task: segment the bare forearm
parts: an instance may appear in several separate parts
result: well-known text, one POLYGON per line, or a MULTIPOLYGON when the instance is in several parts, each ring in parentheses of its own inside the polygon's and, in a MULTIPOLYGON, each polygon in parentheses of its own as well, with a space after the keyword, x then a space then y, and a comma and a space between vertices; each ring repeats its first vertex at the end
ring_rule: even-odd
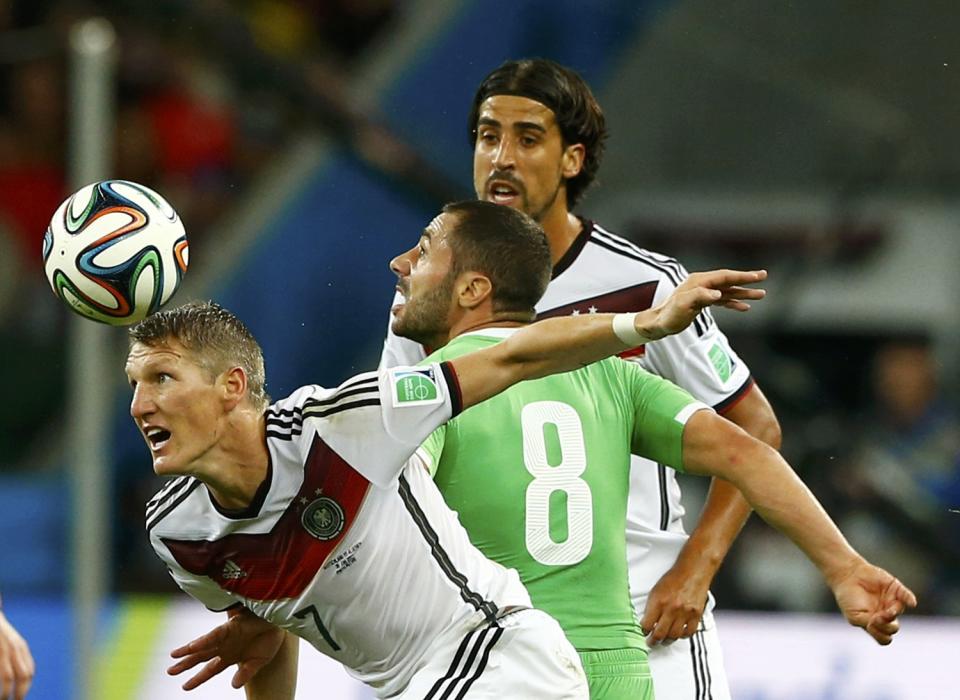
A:
POLYGON ((745 299, 761 299, 764 291, 740 286, 761 281, 767 276, 764 271, 747 272, 721 270, 692 274, 659 306, 632 314, 595 314, 548 319, 522 329, 505 341, 493 347, 460 357, 453 361, 459 379, 464 408, 490 397, 517 382, 575 369, 618 353, 629 347, 635 347, 677 332, 688 326, 702 309, 712 305, 722 305, 741 311, 749 309, 745 299))
POLYGON ((738 489, 728 481, 715 478, 711 482, 707 497, 700 515, 697 526, 691 531, 690 536, 678 556, 678 562, 683 563, 688 559, 692 570, 698 570, 698 576, 703 576, 708 585, 712 581, 729 551, 752 511, 751 506, 738 489))
MULTIPOLYGON (((737 488, 725 480, 714 478, 698 521, 678 558, 681 563, 687 559, 705 576, 707 582, 711 581, 752 511, 749 504, 737 488)), ((781 445, 781 433, 780 426, 772 407, 759 387, 754 383, 746 393, 724 417, 739 426, 750 435, 778 450, 781 445)))
POLYGON ((285 638, 278 652, 269 663, 259 670, 253 678, 244 685, 247 700, 293 700, 296 691, 299 647, 299 638, 287 632, 285 638))
POLYGON ((778 452, 716 416, 702 411, 692 418, 685 431, 685 462, 690 471, 726 479, 734 485, 763 519, 791 539, 821 571, 829 581, 859 558, 816 499, 778 452), (691 449, 687 449, 686 435, 691 435, 691 449))
MULTIPOLYGON (((519 367, 525 378, 536 378, 560 372, 570 371, 624 351, 629 345, 616 336, 613 330, 614 314, 597 313, 584 317, 563 317, 544 320, 520 330, 502 344, 506 362, 519 367)), ((653 310, 646 310, 635 315, 635 328, 641 328, 637 345, 659 337, 655 328, 657 313, 653 310)))
POLYGON ((588 316, 554 318, 541 321, 521 329, 505 340, 492 347, 460 357, 453 361, 459 381, 465 407, 473 405, 494 395, 517 382, 575 369, 623 351, 627 346, 614 333, 612 325, 613 314, 595 314, 588 316))

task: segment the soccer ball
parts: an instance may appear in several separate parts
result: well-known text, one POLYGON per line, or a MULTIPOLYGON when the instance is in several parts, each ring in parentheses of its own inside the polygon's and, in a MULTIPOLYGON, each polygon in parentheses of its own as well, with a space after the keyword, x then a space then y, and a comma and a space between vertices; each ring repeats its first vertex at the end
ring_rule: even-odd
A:
POLYGON ((43 240, 43 257, 46 276, 55 294, 74 311, 89 319, 112 325, 125 325, 137 322, 159 309, 176 291, 188 266, 188 244, 183 225, 176 212, 159 194, 141 184, 122 180, 107 180, 85 186, 64 201, 54 213, 43 240))

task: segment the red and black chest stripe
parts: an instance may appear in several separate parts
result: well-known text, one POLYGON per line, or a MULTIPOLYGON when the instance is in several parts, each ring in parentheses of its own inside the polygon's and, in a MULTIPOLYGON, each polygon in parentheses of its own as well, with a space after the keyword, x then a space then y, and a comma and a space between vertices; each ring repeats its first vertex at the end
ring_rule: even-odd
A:
MULTIPOLYGON (((633 312, 645 310, 652 306, 658 284, 655 280, 588 298, 569 304, 551 309, 538 314, 538 320, 552 317, 598 313, 616 313, 633 312)), ((643 355, 645 345, 625 351, 620 356, 624 358, 643 355)))
POLYGON ((162 538, 164 543, 180 565, 190 573, 211 578, 223 589, 254 600, 269 600, 299 596, 349 532, 371 483, 333 451, 321 438, 315 437, 304 466, 304 480, 299 490, 269 533, 261 534, 236 533, 213 541, 193 541, 162 538))

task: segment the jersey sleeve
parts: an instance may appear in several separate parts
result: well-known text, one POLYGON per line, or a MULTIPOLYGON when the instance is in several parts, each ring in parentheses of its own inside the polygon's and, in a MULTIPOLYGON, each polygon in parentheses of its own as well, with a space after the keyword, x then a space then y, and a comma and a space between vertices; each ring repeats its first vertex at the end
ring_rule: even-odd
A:
MULTIPOLYGON (((366 478, 378 486, 387 487, 397 476, 422 442, 437 428, 461 411, 462 401, 455 371, 449 362, 439 362, 416 367, 404 366, 381 370, 377 374, 377 400, 356 401, 357 411, 346 411, 327 417, 323 438, 337 453, 366 478)), ((356 386, 359 382, 352 380, 342 387, 356 386)), ((344 396, 352 391, 348 389, 339 393, 344 396)), ((359 399, 360 395, 355 394, 349 400, 359 399)))
MULTIPOLYGON (((752 384, 751 374, 747 365, 732 349, 728 340, 716 323, 710 309, 705 309, 688 328, 681 332, 647 345, 640 364, 659 376, 667 378, 710 406, 721 412, 733 404, 748 391, 752 384)), ((677 287, 670 279, 663 278, 658 286, 653 305, 662 303, 677 287)), ((688 276, 686 270, 678 264, 681 280, 688 276)))
POLYGON ((625 382, 630 388, 635 408, 632 442, 633 453, 674 468, 683 472, 682 445, 684 428, 690 417, 699 410, 712 410, 709 406, 693 397, 685 390, 667 380, 649 373, 632 363, 622 363, 623 370, 626 374, 625 382))
MULTIPOLYGON (((403 366, 411 366, 420 363, 426 356, 424 349, 420 344, 406 338, 400 337, 393 333, 392 328, 393 315, 390 313, 388 319, 387 331, 379 365, 381 371, 392 367, 403 366)), ((402 297, 398 292, 394 298, 394 305, 402 301, 402 297)))

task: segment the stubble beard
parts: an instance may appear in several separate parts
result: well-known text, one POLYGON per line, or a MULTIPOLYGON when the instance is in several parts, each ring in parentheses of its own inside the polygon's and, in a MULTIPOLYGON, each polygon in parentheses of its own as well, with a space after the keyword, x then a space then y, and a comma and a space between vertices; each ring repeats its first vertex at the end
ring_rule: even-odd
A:
POLYGON ((431 348, 438 347, 446 342, 449 332, 446 322, 454 281, 452 270, 438 286, 416 299, 408 299, 403 309, 401 316, 396 319, 393 326, 393 332, 398 336, 409 339, 431 348))

